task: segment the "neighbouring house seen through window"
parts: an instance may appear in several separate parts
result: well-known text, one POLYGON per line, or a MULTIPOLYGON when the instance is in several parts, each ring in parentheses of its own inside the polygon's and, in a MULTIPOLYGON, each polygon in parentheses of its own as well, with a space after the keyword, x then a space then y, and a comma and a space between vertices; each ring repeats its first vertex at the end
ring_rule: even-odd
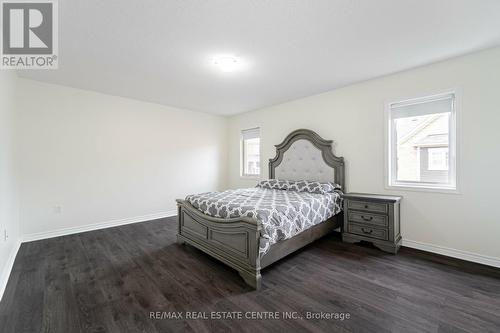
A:
POLYGON ((455 93, 433 96, 395 103, 389 105, 388 161, 389 165, 389 186, 398 186, 424 188, 456 189, 456 136, 455 93))
POLYGON ((255 177, 260 176, 260 128, 254 128, 241 131, 241 175, 246 176, 255 177))

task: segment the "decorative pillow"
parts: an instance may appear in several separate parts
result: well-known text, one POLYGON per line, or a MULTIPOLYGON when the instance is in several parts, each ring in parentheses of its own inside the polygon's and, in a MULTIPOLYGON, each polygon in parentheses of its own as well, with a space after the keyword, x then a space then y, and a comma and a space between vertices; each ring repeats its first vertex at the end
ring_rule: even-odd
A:
POLYGON ((267 180, 263 180, 258 183, 256 187, 271 189, 287 190, 291 191, 304 192, 324 194, 333 192, 336 190, 340 190, 341 186, 332 182, 323 182, 300 180, 302 181, 293 181, 273 179, 269 179, 267 180))

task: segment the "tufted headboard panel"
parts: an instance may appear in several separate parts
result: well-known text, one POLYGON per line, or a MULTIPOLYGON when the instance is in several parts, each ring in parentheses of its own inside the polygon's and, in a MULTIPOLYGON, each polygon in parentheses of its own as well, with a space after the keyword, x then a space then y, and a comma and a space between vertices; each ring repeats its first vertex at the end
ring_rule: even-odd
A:
POLYGON ((323 139, 313 131, 305 129, 300 129, 294 131, 288 135, 282 143, 276 146, 276 156, 269 161, 269 177, 284 180, 300 180, 321 181, 323 182, 332 181, 342 186, 345 192, 345 180, 344 161, 342 157, 338 157, 333 154, 332 147, 333 141, 323 139))

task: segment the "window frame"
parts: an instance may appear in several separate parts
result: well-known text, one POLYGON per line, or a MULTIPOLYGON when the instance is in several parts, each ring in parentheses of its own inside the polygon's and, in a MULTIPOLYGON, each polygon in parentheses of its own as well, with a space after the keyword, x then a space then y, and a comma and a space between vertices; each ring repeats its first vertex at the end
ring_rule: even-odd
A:
POLYGON ((257 126, 256 127, 246 128, 240 130, 240 178, 247 179, 260 179, 262 174, 261 155, 262 151, 261 146, 262 148, 261 141, 261 128, 257 126), (245 174, 245 164, 246 160, 245 151, 245 139, 244 137, 246 132, 250 132, 251 131, 258 131, 259 145, 259 174, 245 174))
POLYGON ((460 150, 460 137, 459 133, 460 129, 460 117, 461 95, 458 89, 451 89, 438 93, 423 94, 418 97, 404 98, 396 99, 385 103, 384 131, 385 161, 385 188, 389 190, 399 190, 414 191, 435 192, 456 194, 460 194, 459 180, 460 150), (449 120, 449 141, 448 145, 449 153, 449 158, 448 162, 450 184, 406 181, 396 181, 397 163, 397 154, 392 153, 397 150, 396 140, 392 140, 397 136, 396 130, 393 125, 392 110, 392 106, 396 104, 417 104, 434 101, 453 95, 452 110, 449 120))

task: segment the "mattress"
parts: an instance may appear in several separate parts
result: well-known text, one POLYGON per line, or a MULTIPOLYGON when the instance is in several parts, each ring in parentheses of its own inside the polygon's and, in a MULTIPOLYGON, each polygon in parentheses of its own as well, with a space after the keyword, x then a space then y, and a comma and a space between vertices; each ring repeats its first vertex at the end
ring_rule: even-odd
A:
POLYGON ((342 193, 339 189, 334 192, 324 194, 275 189, 258 188, 252 188, 229 190, 221 192, 210 192, 187 196, 186 201, 205 214, 214 217, 225 219, 240 217, 248 217, 255 218, 262 223, 262 229, 259 250, 261 256, 268 252, 272 244, 288 239, 311 227, 328 219, 341 211, 342 205, 342 193))

